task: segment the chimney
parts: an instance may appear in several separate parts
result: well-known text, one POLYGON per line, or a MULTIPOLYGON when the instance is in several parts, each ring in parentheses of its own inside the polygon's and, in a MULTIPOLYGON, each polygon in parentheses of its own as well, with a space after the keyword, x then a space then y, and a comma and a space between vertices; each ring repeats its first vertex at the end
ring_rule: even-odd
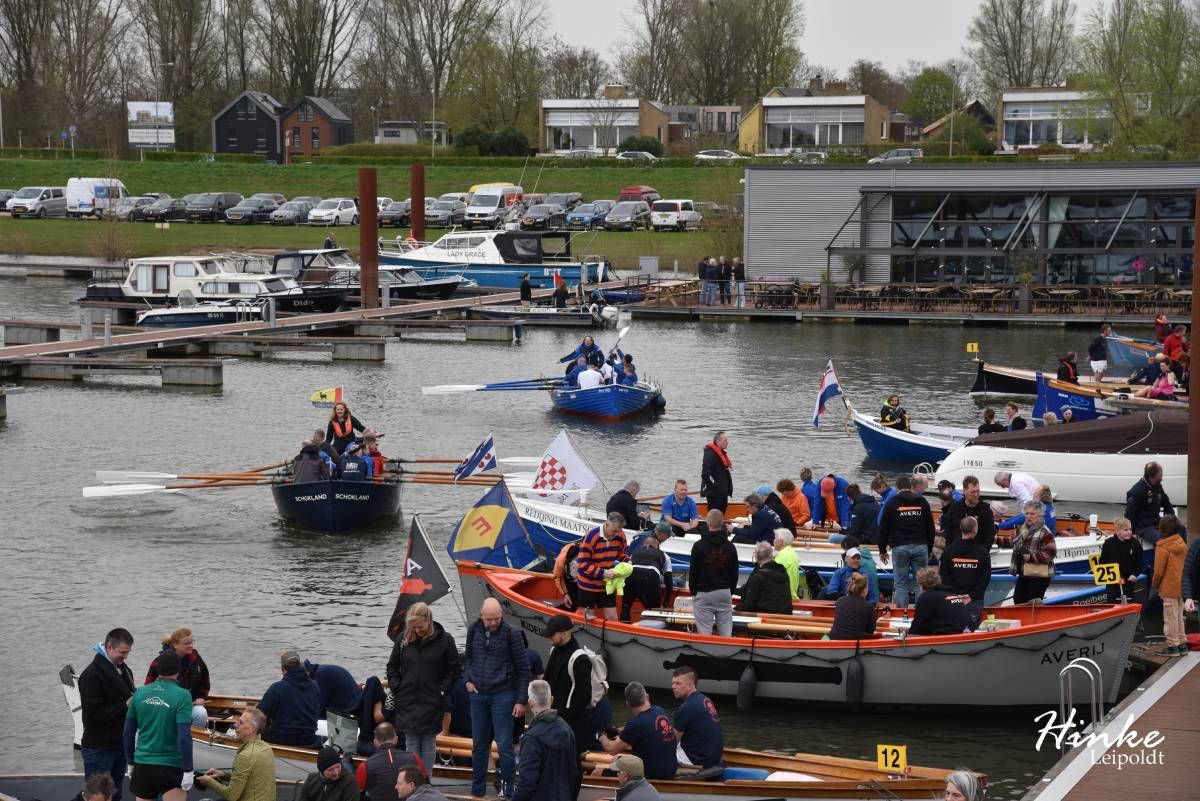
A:
POLYGON ((820 94, 824 88, 824 83, 821 75, 819 73, 809 80, 808 88, 811 93, 820 94))
POLYGON ((627 86, 623 84, 609 84, 604 86, 602 91, 604 99, 613 100, 619 100, 627 97, 627 86))

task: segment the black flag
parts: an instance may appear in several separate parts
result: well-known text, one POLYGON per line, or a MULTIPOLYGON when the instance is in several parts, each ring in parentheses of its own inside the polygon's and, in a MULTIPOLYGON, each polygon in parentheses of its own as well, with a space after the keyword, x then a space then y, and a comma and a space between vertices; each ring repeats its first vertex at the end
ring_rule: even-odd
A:
POLYGON ((405 562, 396 606, 387 628, 388 637, 393 640, 403 631, 407 610, 414 604, 420 602, 431 604, 450 592, 450 584, 432 551, 425 531, 417 514, 413 519, 405 562))

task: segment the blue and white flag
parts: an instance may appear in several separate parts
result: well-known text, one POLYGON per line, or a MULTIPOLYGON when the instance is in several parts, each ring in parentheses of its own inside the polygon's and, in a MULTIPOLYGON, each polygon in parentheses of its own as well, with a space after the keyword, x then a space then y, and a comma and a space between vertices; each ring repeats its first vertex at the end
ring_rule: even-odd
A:
POLYGON ((497 469, 497 464, 493 434, 489 434, 472 453, 461 461, 454 472, 454 480, 458 481, 488 470, 497 469))
POLYGON ((831 359, 822 374, 815 406, 813 420, 814 429, 819 427, 819 416, 825 412, 825 405, 829 399, 842 393, 831 359))

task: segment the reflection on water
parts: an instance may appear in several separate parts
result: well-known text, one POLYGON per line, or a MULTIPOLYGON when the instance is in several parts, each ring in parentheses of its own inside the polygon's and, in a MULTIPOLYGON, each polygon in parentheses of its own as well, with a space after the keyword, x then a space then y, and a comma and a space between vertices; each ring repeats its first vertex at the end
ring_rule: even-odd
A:
MULTIPOLYGON (((648 494, 666 493, 677 476, 698 483, 702 446, 717 428, 729 430, 736 492, 743 493, 809 466, 865 482, 879 466, 895 472, 912 466, 869 464, 836 399, 816 432, 811 425, 815 388, 825 361, 832 358, 851 401, 874 412, 889 392, 900 391, 914 420, 974 425, 980 411, 966 393, 975 373, 964 343, 978 340, 986 357, 999 363, 1050 368, 1063 350, 1084 348, 1089 332, 925 327, 724 323, 674 324, 637 322, 621 346, 633 354, 640 374, 662 381, 668 403, 664 415, 610 426, 553 413, 544 393, 474 393, 422 397, 421 385, 475 383, 560 374, 558 359, 577 344, 580 333, 530 329, 521 347, 406 338, 390 345, 383 365, 285 357, 244 360, 225 369, 225 386, 215 391, 166 391, 145 385, 40 383, 9 399, 10 420, 0 428, 0 446, 6 454, 4 536, 0 538, 0 676, 0 769, 70 769, 70 721, 56 686, 56 671, 66 661, 84 667, 92 644, 116 624, 135 632, 134 672, 147 667, 159 638, 178 625, 192 628, 219 692, 261 693, 277 675, 277 653, 293 645, 318 662, 340 662, 359 676, 382 673, 391 648, 383 632, 393 607, 408 528, 407 520, 346 537, 324 537, 280 523, 269 494, 259 487, 85 501, 79 493, 99 469, 202 473, 269 463, 291 455, 327 415, 307 403, 311 391, 342 384, 356 416, 385 432, 384 452, 392 457, 460 459, 491 430, 500 456, 537 455, 563 427, 611 490, 636 476, 648 494)), ((912 763, 984 769, 1002 796, 1018 795, 1054 757, 1033 752, 1033 721, 972 716, 852 714, 773 706, 738 716, 730 700, 721 703, 728 744, 873 758, 875 742, 906 742, 912 763)), ((75 310, 63 304, 82 293, 80 285, 57 281, 0 279, 0 317, 75 319, 75 310)), ((405 515, 419 511, 438 547, 468 505, 483 493, 479 488, 413 485, 404 492, 405 515)), ((464 630, 457 595, 436 604, 436 615, 460 640, 464 630)), ((602 347, 616 334, 598 334, 602 347)))

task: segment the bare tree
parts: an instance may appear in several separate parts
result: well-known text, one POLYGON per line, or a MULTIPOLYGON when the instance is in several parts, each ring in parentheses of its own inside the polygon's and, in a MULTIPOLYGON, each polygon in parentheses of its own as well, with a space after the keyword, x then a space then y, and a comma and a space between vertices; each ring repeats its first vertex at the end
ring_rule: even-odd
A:
POLYGON ((988 92, 996 93, 1009 87, 1053 86, 1062 84, 1073 62, 1073 46, 1075 7, 1071 0, 983 0, 968 32, 969 56, 979 70, 988 92))
POLYGON ((676 67, 681 79, 681 88, 689 101, 703 105, 718 105, 731 103, 740 90, 741 59, 752 44, 744 38, 747 33, 742 14, 745 10, 732 0, 713 0, 713 2, 691 4, 689 13, 682 21, 680 39, 680 58, 676 67))
MULTIPOLYGON (((589 112, 588 117, 590 126, 595 129, 595 146, 606 154, 610 151, 615 152, 620 143, 619 138, 619 122, 627 111, 618 99, 598 98, 589 112)), ((582 143, 572 142, 570 147, 591 147, 592 143, 582 143)))
POLYGON ((42 130, 44 121, 49 118, 49 112, 41 96, 42 84, 51 71, 53 41, 52 28, 57 5, 56 0, 0 0, 0 65, 14 86, 15 103, 10 103, 5 116, 9 121, 21 119, 23 129, 30 132, 32 140, 42 130))
POLYGON ((741 101, 747 106, 763 97, 771 88, 789 84, 804 59, 797 44, 804 32, 805 24, 803 5, 799 0, 750 0, 743 23, 747 28, 745 38, 749 45, 743 52, 740 62, 744 73, 741 79, 742 94, 741 101))
POLYGON ((273 0, 265 11, 264 31, 267 35, 267 44, 272 53, 268 61, 270 69, 277 71, 283 95, 289 101, 304 95, 325 96, 336 88, 361 26, 364 0, 273 0))
POLYGON ((613 76, 611 68, 597 52, 585 47, 576 48, 557 40, 553 46, 546 64, 546 96, 556 98, 588 98, 597 96, 604 85, 610 83, 613 76))
POLYGON ((678 68, 684 56, 681 51, 682 23, 693 5, 686 0, 636 0, 634 18, 625 20, 627 27, 634 31, 633 36, 620 50, 617 61, 617 69, 623 81, 630 86, 636 96, 668 103, 679 101, 681 93, 678 68))
POLYGON ((253 79, 255 70, 259 63, 262 41, 259 36, 261 28, 256 7, 256 0, 224 0, 222 19, 223 64, 225 90, 230 93, 239 93, 249 88, 253 79))
POLYGON ((115 100, 112 91, 112 67, 115 60, 117 42, 121 40, 130 22, 124 13, 122 0, 101 0, 91 3, 80 3, 73 0, 59 0, 53 26, 57 56, 56 83, 60 86, 64 112, 73 121, 89 120, 98 115, 102 106, 115 100))
POLYGON ((1113 0, 1111 7, 1097 7, 1090 15, 1081 38, 1083 59, 1090 76, 1090 81, 1097 94, 1103 97, 1112 111, 1115 137, 1118 142, 1127 143, 1133 140, 1134 112, 1133 105, 1137 87, 1137 69, 1136 65, 1140 11, 1138 0, 1113 0))

